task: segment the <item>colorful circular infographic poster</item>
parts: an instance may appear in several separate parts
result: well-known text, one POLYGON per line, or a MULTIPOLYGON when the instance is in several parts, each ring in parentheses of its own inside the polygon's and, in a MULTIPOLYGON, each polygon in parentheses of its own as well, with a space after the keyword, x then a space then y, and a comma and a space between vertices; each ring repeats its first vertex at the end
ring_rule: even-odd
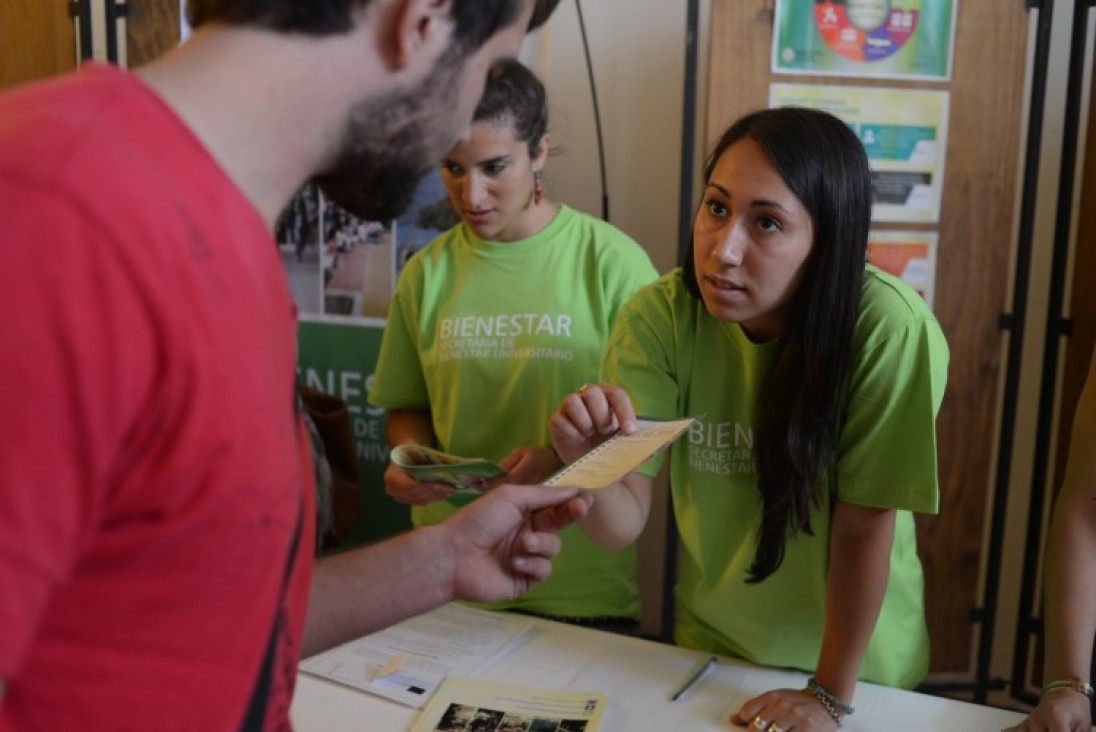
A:
POLYGON ((774 73, 810 73, 885 78, 949 79, 954 30, 955 10, 958 0, 776 0, 772 62, 774 73))
POLYGON ((815 21, 822 37, 828 46, 843 57, 860 62, 872 62, 887 58, 902 48, 914 33, 920 14, 920 4, 917 0, 906 4, 914 7, 906 9, 893 8, 890 0, 815 0, 815 21))

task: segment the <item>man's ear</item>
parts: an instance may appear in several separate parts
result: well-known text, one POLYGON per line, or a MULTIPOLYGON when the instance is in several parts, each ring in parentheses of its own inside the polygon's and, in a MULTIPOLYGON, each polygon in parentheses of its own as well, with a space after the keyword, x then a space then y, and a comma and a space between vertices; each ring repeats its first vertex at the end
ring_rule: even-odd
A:
POLYGON ((452 0, 396 0, 396 7, 393 14, 395 35, 393 41, 394 63, 397 68, 402 69, 413 65, 425 52, 429 58, 430 67, 453 42, 454 25, 452 15, 452 0))

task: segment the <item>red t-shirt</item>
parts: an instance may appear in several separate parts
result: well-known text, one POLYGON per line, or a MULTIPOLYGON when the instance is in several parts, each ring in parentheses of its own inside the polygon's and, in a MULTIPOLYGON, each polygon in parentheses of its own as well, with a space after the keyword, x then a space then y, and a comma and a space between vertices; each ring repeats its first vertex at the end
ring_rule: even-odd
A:
POLYGON ((135 77, 107 66, 88 66, 81 72, 0 95, 0 307, 5 324, 0 353, 0 675, 8 687, 0 708, 0 730, 238 730, 258 683, 274 627, 272 676, 260 703, 267 729, 286 728, 305 611, 315 529, 307 435, 295 411, 295 311, 276 247, 259 215, 178 117, 135 77))

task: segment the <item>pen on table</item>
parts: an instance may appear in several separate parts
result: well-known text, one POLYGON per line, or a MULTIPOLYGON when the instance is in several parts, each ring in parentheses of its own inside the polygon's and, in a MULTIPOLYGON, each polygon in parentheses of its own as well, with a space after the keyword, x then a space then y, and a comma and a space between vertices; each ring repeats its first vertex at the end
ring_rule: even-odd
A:
POLYGON ((671 697, 671 701, 677 701, 687 694, 692 688, 696 686, 699 682, 717 663, 717 658, 713 656, 708 659, 697 668, 677 691, 675 691, 671 697))

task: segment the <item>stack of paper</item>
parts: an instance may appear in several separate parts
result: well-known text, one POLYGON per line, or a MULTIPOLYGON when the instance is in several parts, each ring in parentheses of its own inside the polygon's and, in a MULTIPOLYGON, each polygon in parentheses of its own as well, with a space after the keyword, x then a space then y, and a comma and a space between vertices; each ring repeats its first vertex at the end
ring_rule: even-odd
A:
POLYGON ((448 604, 368 636, 354 640, 302 661, 300 670, 329 679, 414 707, 422 707, 447 675, 473 676, 490 665, 530 628, 531 622, 522 616, 505 613, 489 613, 453 604, 448 604))

